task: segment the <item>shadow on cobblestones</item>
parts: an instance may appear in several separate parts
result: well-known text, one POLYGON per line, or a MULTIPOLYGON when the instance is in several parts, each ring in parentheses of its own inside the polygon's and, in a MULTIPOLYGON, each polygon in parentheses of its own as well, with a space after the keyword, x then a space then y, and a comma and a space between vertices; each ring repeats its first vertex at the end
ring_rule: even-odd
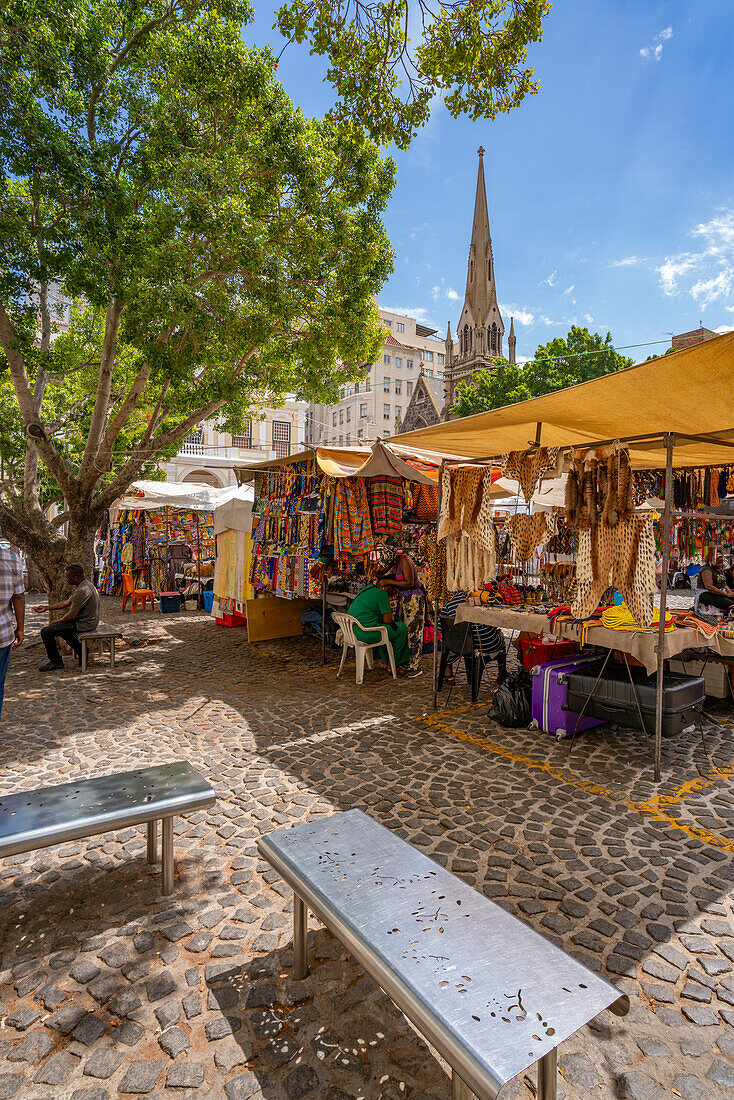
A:
MULTIPOLYGON (((734 809, 731 731, 723 729, 707 734, 711 763, 694 737, 665 742, 663 787, 653 786, 645 747, 634 732, 603 730, 580 739, 569 761, 566 746, 529 731, 504 731, 488 721, 489 681, 474 708, 463 684, 436 716, 430 709, 429 660, 421 679, 397 683, 375 671, 357 688, 352 667, 337 681, 334 654, 323 669, 318 644, 305 639, 248 646, 239 631, 218 630, 206 616, 121 615, 105 600, 104 619, 122 624, 130 645, 114 673, 97 662, 85 678, 70 669, 42 680, 35 651, 13 657, 0 733, 0 791, 21 790, 185 757, 216 787, 217 806, 176 824, 177 876, 175 895, 162 898, 158 870, 146 867, 144 829, 132 829, 0 862, 0 1098, 98 1100, 125 1095, 330 1100, 443 1100, 450 1090, 443 1067, 383 994, 315 922, 309 933, 315 965, 304 983, 290 978, 290 892, 256 854, 255 841, 266 832, 357 805, 617 984, 633 1000, 629 1018, 619 1021, 605 1015, 561 1047, 561 1095, 571 1099, 724 1098, 734 1087, 734 809)), ((502 1100, 531 1100, 533 1090, 522 1080, 503 1089, 502 1100)))

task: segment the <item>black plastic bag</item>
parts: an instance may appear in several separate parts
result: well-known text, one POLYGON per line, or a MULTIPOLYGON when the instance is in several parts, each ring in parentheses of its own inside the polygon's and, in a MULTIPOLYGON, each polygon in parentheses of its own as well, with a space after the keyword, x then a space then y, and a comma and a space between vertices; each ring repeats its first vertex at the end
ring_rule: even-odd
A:
POLYGON ((526 669, 519 669, 510 673, 503 683, 496 690, 493 701, 493 705, 489 713, 489 718, 508 728, 528 727, 531 719, 532 681, 526 669))

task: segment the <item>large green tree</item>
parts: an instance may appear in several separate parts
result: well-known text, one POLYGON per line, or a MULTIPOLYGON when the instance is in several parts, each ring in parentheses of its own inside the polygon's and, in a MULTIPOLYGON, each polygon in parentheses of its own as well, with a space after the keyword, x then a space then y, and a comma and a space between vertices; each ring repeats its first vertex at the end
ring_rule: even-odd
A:
POLYGON ((558 337, 538 347, 533 358, 523 367, 509 365, 503 360, 496 360, 495 369, 478 371, 471 383, 460 383, 456 389, 457 396, 452 406, 453 413, 459 417, 498 408, 584 382, 632 366, 633 360, 618 353, 615 349, 609 331, 604 337, 583 327, 573 325, 566 337, 558 337))
POLYGON ((294 107, 275 78, 271 52, 244 47, 240 31, 250 5, 235 0, 8 0, 0 15, 0 257, 0 437, 3 449, 0 524, 7 535, 34 558, 49 590, 56 590, 65 562, 89 561, 94 531, 105 509, 155 457, 175 447, 198 423, 218 412, 234 427, 261 405, 292 391, 302 398, 333 400, 338 386, 374 357, 382 339, 375 298, 392 266, 392 252, 381 219, 393 182, 394 166, 349 118, 310 120, 294 107), (76 302, 69 331, 60 332, 53 301, 56 284, 76 302), (46 505, 54 499, 64 508, 59 520, 49 520, 46 505))

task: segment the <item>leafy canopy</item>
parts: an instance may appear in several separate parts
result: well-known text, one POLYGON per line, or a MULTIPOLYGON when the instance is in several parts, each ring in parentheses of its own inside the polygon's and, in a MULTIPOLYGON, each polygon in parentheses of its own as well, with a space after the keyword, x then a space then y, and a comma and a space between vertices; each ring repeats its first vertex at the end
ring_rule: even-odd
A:
POLYGON ((376 354, 383 336, 374 300, 391 269, 393 255, 381 218, 394 181, 394 167, 349 119, 310 120, 294 107, 275 77, 272 53, 244 46, 239 32, 250 6, 237 0, 20 0, 3 6, 0 23, 0 343, 6 360, 0 367, 0 416, 13 440, 12 469, 0 488, 0 523, 26 549, 61 553, 63 541, 41 510, 48 483, 67 506, 72 543, 153 458, 181 440, 198 422, 220 410, 231 427, 291 391, 303 399, 328 400, 376 354), (53 288, 59 285, 78 302, 68 331, 54 338, 53 288), (12 385, 14 414, 7 409, 8 384, 12 385))
POLYGON ((453 117, 466 113, 473 119, 493 118, 518 106, 527 94, 536 94, 539 85, 527 60, 528 44, 542 40, 542 21, 551 8, 550 0, 391 0, 375 4, 368 0, 289 0, 277 12, 277 25, 287 38, 310 45, 311 52, 328 58, 328 78, 340 96, 333 112, 339 117, 359 117, 375 139, 406 149, 417 130, 428 120, 434 99, 441 96, 453 117))
POLYGON ((495 360, 496 370, 479 371, 472 382, 458 384, 452 410, 459 417, 498 408, 584 382, 632 366, 633 360, 615 352, 610 332, 604 337, 583 327, 573 325, 566 337, 558 337, 538 347, 533 358, 524 367, 511 365, 503 360, 495 360))

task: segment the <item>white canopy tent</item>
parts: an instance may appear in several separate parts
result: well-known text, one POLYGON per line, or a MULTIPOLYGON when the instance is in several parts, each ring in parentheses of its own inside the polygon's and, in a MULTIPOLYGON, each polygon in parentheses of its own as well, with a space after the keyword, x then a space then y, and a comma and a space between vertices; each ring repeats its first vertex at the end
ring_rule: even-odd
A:
POLYGON ((202 483, 174 483, 163 481, 140 480, 132 484, 126 494, 117 499, 110 509, 110 520, 114 523, 120 510, 153 510, 165 507, 170 507, 193 511, 214 512, 216 508, 232 500, 253 503, 253 490, 251 486, 230 486, 218 488, 202 483))

